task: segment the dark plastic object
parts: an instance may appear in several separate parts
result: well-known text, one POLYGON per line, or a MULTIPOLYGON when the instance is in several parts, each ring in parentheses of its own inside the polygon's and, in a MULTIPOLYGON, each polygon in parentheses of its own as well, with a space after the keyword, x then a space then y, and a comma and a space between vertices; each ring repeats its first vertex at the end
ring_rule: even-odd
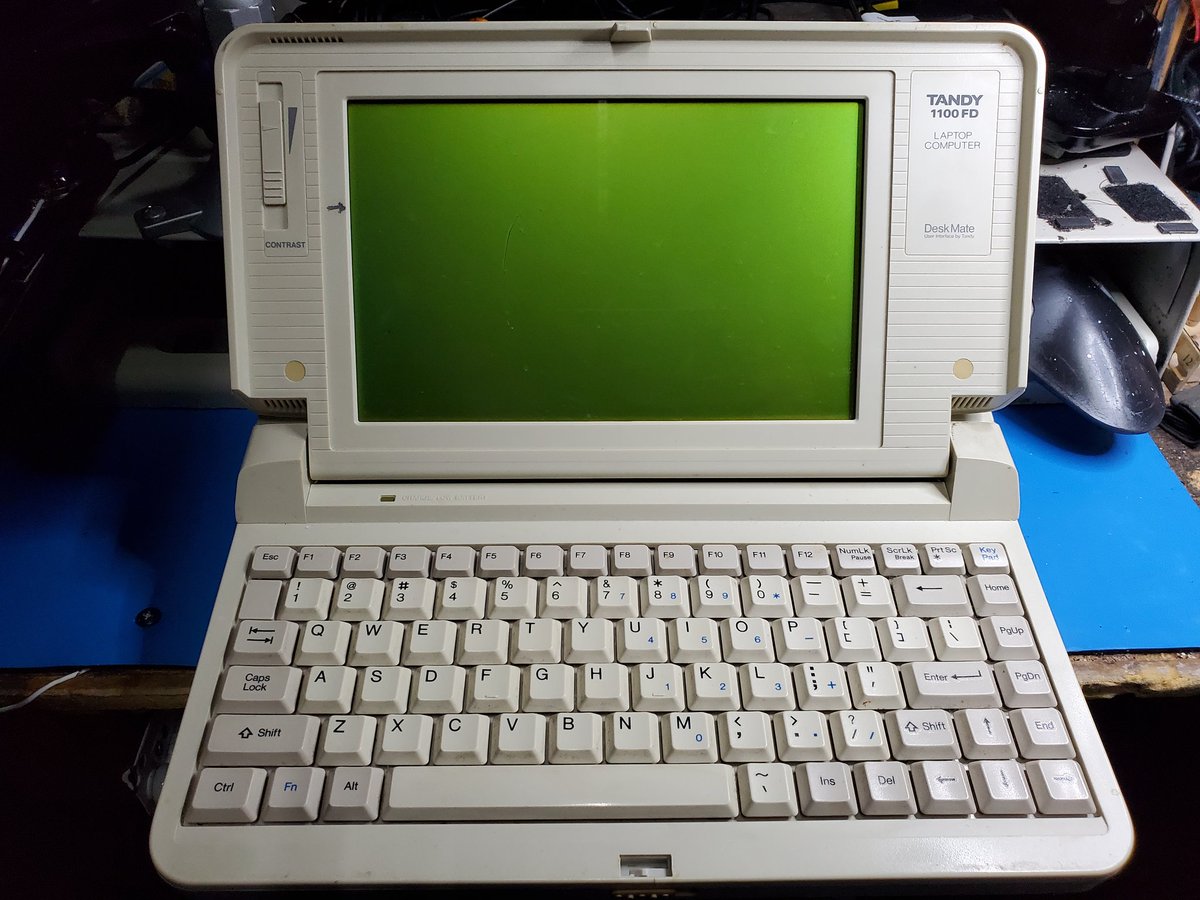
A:
POLYGON ((1143 66, 1126 66, 1115 70, 1103 71, 1078 67, 1060 67, 1051 76, 1044 107, 1043 152, 1055 158, 1065 155, 1086 153, 1145 137, 1165 133, 1179 118, 1179 103, 1172 98, 1151 89, 1151 72, 1143 66))
POLYGON ((1161 382, 1153 359, 1145 349, 1134 328, 1097 279, 1057 262, 1037 264, 1033 281, 1033 310, 1029 367, 1031 376, 1065 403, 1110 431, 1133 434, 1147 432, 1159 424, 1165 412, 1161 382))

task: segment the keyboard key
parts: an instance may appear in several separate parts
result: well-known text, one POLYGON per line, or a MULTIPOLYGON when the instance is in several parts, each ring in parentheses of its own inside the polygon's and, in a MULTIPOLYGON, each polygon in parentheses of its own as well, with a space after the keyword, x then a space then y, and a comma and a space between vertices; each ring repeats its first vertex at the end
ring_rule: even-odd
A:
POLYGON ((830 731, 836 758, 845 761, 874 760, 885 760, 890 755, 882 719, 877 712, 855 710, 834 712, 829 715, 830 731))
POLYGON ((977 575, 969 577, 966 581, 968 592, 975 610, 976 615, 980 617, 1002 615, 1021 615, 1023 610, 1016 587, 1008 575, 977 575))
POLYGON ((969 777, 978 803, 979 811, 987 815, 1026 815, 1035 813, 1035 806, 1021 766, 1015 760, 982 760, 968 764, 969 777))
POLYGON ((321 719, 314 716, 298 715, 217 715, 212 721, 201 764, 209 766, 270 766, 289 765, 310 766, 313 762, 321 719))
POLYGON ((690 583, 691 595, 691 607, 693 615, 704 618, 725 619, 742 615, 742 604, 738 581, 731 575, 706 575, 690 583))
POLYGON ((328 618, 335 583, 329 579, 307 578, 293 578, 288 582, 284 595, 284 599, 278 614, 281 619, 302 621, 321 620, 328 618))
POLYGON ((394 766, 426 766, 430 761, 435 718, 424 715, 390 715, 381 720, 374 762, 379 765, 394 766))
POLYGON ((469 682, 466 709, 470 713, 516 713, 520 707, 521 670, 515 666, 500 665, 496 666, 478 666, 473 669, 469 682))
POLYGON ((631 675, 632 689, 632 706, 634 710, 653 712, 667 712, 684 710, 684 697, 683 673, 679 666, 671 664, 641 664, 633 667, 631 675))
POLYGON ((789 617, 795 613, 789 583, 783 576, 765 575, 767 576, 748 576, 742 580, 743 611, 745 615, 773 619, 789 617))
POLYGON ((916 762, 911 766, 910 771, 919 808, 922 814, 940 816, 962 816, 973 815, 977 810, 970 790, 966 771, 959 762, 946 760, 916 762))
POLYGON ((1027 764, 1026 769, 1030 786, 1040 812, 1046 815, 1088 815, 1096 813, 1095 806, 1082 773, 1077 763, 1069 760, 1038 760, 1027 764))
POLYGON ((869 619, 856 617, 838 617, 825 622, 825 629, 827 642, 831 659, 836 662, 845 663, 861 661, 882 661, 882 654, 873 622, 869 619))
POLYGON ((572 545, 569 549, 567 567, 568 574, 584 578, 590 578, 608 575, 608 549, 599 545, 572 545))
POLYGON ((662 757, 659 718, 648 712, 623 712, 609 715, 605 720, 605 760, 610 763, 620 764, 658 763, 662 757))
POLYGON ((769 762, 775 760, 775 753, 772 722, 766 713, 753 711, 722 712, 716 719, 717 723, 720 760, 727 762, 769 762))
POLYGON ((411 712, 423 714, 452 713, 462 712, 464 705, 467 671, 463 668, 455 666, 423 666, 415 674, 416 678, 412 688, 412 696, 409 706, 411 712))
POLYGON ((561 547, 553 545, 531 545, 525 549, 524 558, 524 575, 534 578, 560 576, 564 575, 563 552, 561 547))
POLYGON ((588 616, 588 583, 579 577, 566 576, 559 578, 549 578, 542 583, 541 596, 541 616, 562 620, 582 618, 588 616))
POLYGON ((851 704, 843 668, 835 663, 813 663, 794 667, 793 674, 800 708, 807 710, 837 710, 850 708, 851 704))
POLYGON ((763 618, 737 618, 721 621, 719 627, 724 658, 728 662, 738 663, 759 662, 772 662, 776 659, 770 624, 763 618))
POLYGON ((399 546, 393 548, 388 558, 387 573, 388 578, 417 578, 429 575, 432 554, 427 548, 415 546, 399 546))
POLYGON ((961 548, 954 544, 925 544, 920 549, 921 557, 926 573, 930 575, 965 574, 965 562, 961 548))
POLYGON ((289 547, 264 546, 256 548, 251 557, 249 568, 249 578, 288 579, 292 577, 296 555, 295 550, 289 547))
POLYGON ((859 575, 841 579, 840 585, 846 609, 848 615, 878 618, 896 615, 896 609, 889 580, 881 575, 859 575))
POLYGON ((861 574, 876 574, 876 567, 873 550, 869 545, 861 544, 840 544, 835 546, 832 558, 834 574, 838 576, 849 576, 861 574))
POLYGON ((1053 707, 1057 703, 1045 669, 1041 662, 1030 660, 1028 661, 1006 661, 998 663, 994 668, 995 676, 1006 706, 1013 708, 1040 707, 1053 707))
POLYGON ((702 574, 711 575, 719 575, 740 576, 742 572, 740 554, 736 546, 727 544, 706 544, 701 547, 700 560, 700 570, 702 574))
POLYGON ((845 610, 838 580, 830 576, 810 576, 793 578, 791 584, 795 613, 799 617, 813 617, 823 619, 845 615, 845 610))
POLYGON ((695 664, 685 667, 685 682, 687 694, 687 704, 689 709, 709 711, 723 711, 741 708, 736 670, 734 666, 725 663, 695 664))
POLYGON ((403 648, 401 658, 405 666, 444 666, 453 664, 456 657, 455 651, 457 643, 458 625, 452 622, 436 620, 416 622, 409 627, 407 641, 403 648))
POLYGON ((301 677, 301 669, 279 666, 235 666, 229 667, 223 676, 214 711, 220 713, 264 713, 289 714, 295 712, 301 677))
POLYGON ((1008 721, 1003 712, 996 709, 965 709, 953 713, 964 756, 969 759, 1008 759, 1016 756, 1016 749, 1008 721))
POLYGON ((789 766, 778 763, 758 763, 738 766, 737 777, 742 814, 749 818, 792 818, 798 813, 798 807, 794 777, 789 766))
POLYGON ((563 626, 561 621, 546 618, 521 620, 512 624, 511 633, 510 662, 518 664, 545 663, 557 663, 562 661, 563 626))
POLYGON ((271 773, 261 815, 263 822, 311 822, 316 820, 319 813, 326 774, 325 769, 302 767, 279 767, 271 773))
POLYGON ((382 818, 391 821, 451 821, 640 820, 733 818, 739 809, 733 768, 716 765, 665 766, 659 765, 594 766, 583 778, 569 766, 522 767, 499 771, 486 767, 451 770, 398 768, 388 772, 382 818))
POLYGON ((847 671, 852 701, 855 708, 881 710, 902 708, 906 705, 901 687, 899 673, 895 665, 884 662, 858 662, 847 667, 847 671))
POLYGON ((903 684, 910 707, 917 709, 943 708, 947 709, 999 707, 999 697, 991 670, 985 663, 952 662, 907 663, 901 667, 903 684))
POLYGON ((860 763, 854 766, 853 775, 862 814, 873 816, 907 816, 917 813, 917 805, 907 767, 901 762, 881 761, 860 763))
POLYGON ((1017 709, 1010 714, 1010 724, 1023 757, 1030 759, 1067 759, 1075 755, 1066 726, 1059 711, 1055 709, 1017 709))
POLYGON ((331 579, 337 578, 341 553, 334 547, 305 547, 300 550, 295 566, 295 576, 300 577, 317 577, 331 579))
POLYGON ((899 710, 886 713, 885 720, 893 755, 899 760, 959 759, 960 752, 951 715, 943 710, 914 711, 910 710, 899 710))
POLYGON ((822 662, 829 658, 823 630, 819 620, 810 617, 781 619, 775 620, 772 624, 776 656, 779 661, 787 663, 822 662))
POLYGON ((266 781, 266 771, 259 768, 205 768, 197 775, 184 821, 191 824, 245 824, 258 820, 259 808, 266 781))
POLYGON ((239 619, 262 619, 267 620, 274 619, 284 583, 278 580, 263 580, 249 580, 244 587, 239 613, 239 619))
POLYGON ((324 766, 364 766, 370 764, 373 753, 377 720, 369 716, 348 715, 331 717, 325 722, 322 739, 317 754, 317 764, 324 766))
POLYGON ((437 582, 421 577, 405 577, 395 578, 391 583, 383 617, 389 620, 412 621, 432 618, 434 612, 437 582))
POLYGON ((783 550, 777 545, 752 544, 745 547, 746 574, 751 575, 787 575, 787 570, 783 550))
MULTIPOLYGON (((316 621, 306 623, 295 651, 294 661, 296 665, 306 666, 329 665, 344 665, 347 659, 349 646, 354 627, 348 622, 334 621, 316 621)), ((278 624, 295 627, 291 622, 278 624)))
POLYGON ((577 682, 576 691, 579 709, 583 711, 604 712, 624 711, 630 708, 629 670, 624 666, 615 664, 587 664, 577 669, 577 682))
POLYGON ((553 717, 550 737, 549 760, 551 764, 568 765, 595 765, 603 761, 604 745, 604 721, 601 716, 591 713, 563 713, 553 717))
POLYGON ((709 713, 691 711, 667 714, 661 718, 663 757, 667 763, 699 763, 716 762, 718 757, 718 746, 714 719, 709 713))
POLYGON ((796 707, 791 673, 787 666, 779 663, 755 663, 741 667, 739 672, 741 700, 744 708, 752 710, 788 710, 796 707))
POLYGON ((850 767, 840 762, 811 762, 796 766, 797 790, 801 814, 810 817, 849 817, 858 813, 858 806, 853 787, 850 767))
POLYGON ((934 653, 924 621, 917 617, 889 617, 877 622, 876 628, 885 660, 895 663, 933 661, 934 653))
POLYGON ((621 544, 613 547, 612 558, 613 574, 637 577, 644 577, 652 574, 652 565, 650 548, 644 545, 635 545, 621 544))
POLYGON ((342 565, 342 573, 343 577, 383 578, 388 556, 381 547, 353 546, 347 548, 343 556, 342 565))
POLYGON ((507 662, 511 630, 508 622, 492 619, 468 621, 461 626, 461 644, 455 661, 460 665, 495 665, 507 662))
POLYGON ((507 714, 496 717, 492 734, 491 763, 501 765, 540 765, 545 762, 547 734, 546 720, 542 715, 520 714, 507 714))
POLYGON ((404 627, 401 623, 392 621, 361 622, 355 628, 349 659, 350 664, 354 666, 394 666, 399 664, 401 655, 404 627))
POLYGON ((291 663, 300 627, 293 622, 248 620, 240 623, 231 648, 225 660, 230 664, 255 665, 286 665, 291 663))
POLYGON ((690 587, 688 581, 682 577, 670 575, 659 575, 641 580, 641 606, 643 615, 663 619, 669 619, 690 616, 690 587))
POLYGON ((901 615, 928 618, 939 616, 963 616, 971 614, 972 609, 964 588, 962 578, 952 575, 906 575, 893 580, 892 584, 898 610, 901 615))
POLYGON ((477 574, 484 578, 497 578, 501 576, 516 577, 520 572, 520 552, 515 546, 483 546, 480 551, 477 566, 477 574))
POLYGON ((980 626, 989 657, 994 660, 1011 660, 1036 659, 1038 655, 1031 628, 1027 620, 1018 616, 994 616, 981 620, 980 626))
POLYGON ((403 667, 371 667, 362 671, 353 708, 355 713, 374 715, 399 714, 405 712, 411 687, 411 670, 403 667))
POLYGON ((363 766, 345 766, 336 768, 329 774, 327 794, 322 813, 322 820, 329 822, 370 822, 378 818, 380 797, 384 774, 382 769, 363 766))
POLYGON ((609 576, 594 580, 591 584, 591 612, 593 616, 605 619, 616 619, 639 616, 640 612, 640 597, 638 580, 627 576, 609 576))
POLYGON ((487 761, 490 739, 490 725, 489 716, 469 714, 467 715, 443 716, 438 726, 433 762, 438 765, 470 766, 483 764, 487 761))
POLYGON ((659 575, 669 575, 689 577, 697 574, 696 554, 694 548, 688 545, 675 544, 659 545, 656 551, 656 561, 655 572, 659 575))
POLYGON ((913 544, 884 544, 879 546, 879 570, 883 576, 898 576, 908 574, 922 574, 922 568, 917 549, 913 544))
POLYGON ((789 762, 814 761, 827 761, 832 759, 833 754, 826 717, 822 713, 814 711, 789 711, 776 713, 773 717, 773 729, 779 759, 789 762))
POLYGON ((972 661, 985 660, 987 656, 981 636, 973 618, 966 616, 942 616, 931 620, 929 624, 930 637, 938 659, 945 661, 972 661))
POLYGON ((465 546, 439 546, 433 556, 432 572, 433 578, 470 577, 474 575, 474 567, 476 552, 473 548, 465 546))
POLYGON ((575 709, 575 670, 569 665, 552 664, 531 666, 523 672, 523 689, 521 709, 525 711, 546 713, 565 712, 575 709))
POLYGON ((816 544, 798 544, 789 546, 788 569, 793 576, 816 575, 832 575, 832 570, 829 552, 824 545, 816 544))
POLYGON ((1009 564, 1006 552, 1003 545, 992 543, 973 543, 968 545, 968 553, 966 557, 967 570, 973 575, 982 574, 1007 574, 1009 570, 1009 564))
POLYGON ((683 618, 671 620, 668 624, 669 647, 671 660, 678 663, 720 662, 720 645, 717 622, 710 619, 683 618))
POLYGON ((379 619, 382 611, 385 589, 385 584, 382 580, 357 578, 343 578, 336 591, 336 601, 333 605, 331 618, 337 620, 353 621, 374 620, 379 619))
POLYGON ((499 619, 512 621, 524 618, 533 618, 537 616, 538 588, 539 582, 529 577, 519 576, 517 577, 503 577, 491 582, 488 590, 490 616, 499 619))
POLYGON ((590 662, 614 662, 616 655, 613 623, 603 618, 579 618, 568 623, 565 632, 564 661, 571 664, 578 664, 590 662))
POLYGON ((452 577, 443 580, 438 590, 436 611, 438 618, 461 621, 481 618, 485 615, 487 594, 487 582, 482 579, 471 577, 452 577))

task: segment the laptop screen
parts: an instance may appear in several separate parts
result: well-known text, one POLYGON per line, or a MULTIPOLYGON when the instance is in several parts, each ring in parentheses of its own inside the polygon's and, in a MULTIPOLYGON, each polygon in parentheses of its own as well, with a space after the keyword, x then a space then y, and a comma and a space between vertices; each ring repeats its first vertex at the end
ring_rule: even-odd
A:
POLYGON ((359 422, 789 420, 854 419, 864 110, 861 101, 713 101, 429 102, 350 102, 347 109, 355 382, 359 422))

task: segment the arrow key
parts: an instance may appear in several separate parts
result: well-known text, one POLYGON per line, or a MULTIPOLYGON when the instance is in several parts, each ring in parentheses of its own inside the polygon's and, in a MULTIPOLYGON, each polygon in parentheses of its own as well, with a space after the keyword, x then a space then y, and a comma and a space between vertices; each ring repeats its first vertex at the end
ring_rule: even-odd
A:
POLYGON ((966 709, 954 712, 954 719, 962 745, 963 755, 969 759, 1011 759, 1017 755, 1012 733, 1004 713, 996 709, 966 709))
POLYGON ((749 818, 791 818, 798 814, 798 804, 795 785, 790 765, 779 763, 741 765, 737 771, 737 782, 742 814, 749 818))
POLYGON ((963 816, 975 814, 976 809, 967 780, 966 771, 959 762, 950 760, 919 761, 911 766, 911 774, 918 805, 921 813, 927 815, 952 816, 963 816))
POLYGON ((1096 813, 1095 806, 1079 766, 1072 760, 1038 760, 1027 764, 1026 770, 1039 811, 1047 815, 1088 815, 1096 813))
POLYGON ((970 778, 981 812, 986 815, 1026 815, 1035 813, 1034 802, 1020 764, 1013 760, 984 760, 968 764, 970 778))

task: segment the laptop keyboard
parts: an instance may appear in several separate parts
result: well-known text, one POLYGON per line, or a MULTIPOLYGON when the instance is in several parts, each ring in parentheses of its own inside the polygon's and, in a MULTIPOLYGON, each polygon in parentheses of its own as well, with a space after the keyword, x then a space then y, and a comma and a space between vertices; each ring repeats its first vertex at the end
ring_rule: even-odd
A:
POLYGON ((1089 816, 1096 810, 1000 544, 703 545, 356 547, 259 547, 253 554, 184 817, 185 824, 348 822, 906 817, 1089 816))

